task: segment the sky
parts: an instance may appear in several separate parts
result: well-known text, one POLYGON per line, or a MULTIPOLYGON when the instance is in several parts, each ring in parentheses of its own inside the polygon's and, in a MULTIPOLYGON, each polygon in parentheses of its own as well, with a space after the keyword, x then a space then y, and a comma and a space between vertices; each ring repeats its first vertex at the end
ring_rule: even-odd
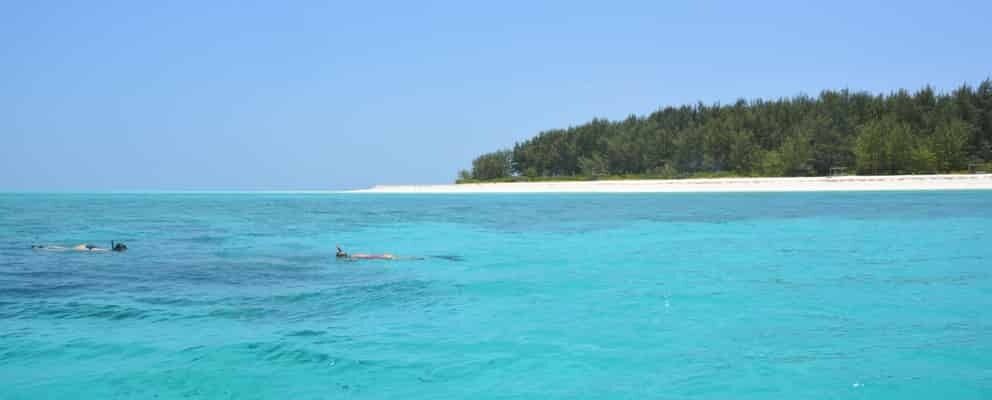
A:
POLYGON ((511 146, 544 130, 578 125, 597 117, 615 119, 687 103, 728 103, 740 98, 778 98, 844 88, 881 92, 930 86, 945 92, 966 83, 974 85, 992 75, 992 2, 840 1, 829 2, 651 1, 360 2, 304 1, 38 1, 0 1, 0 191, 205 190, 309 190, 357 188, 378 184, 449 183, 480 154, 511 146))

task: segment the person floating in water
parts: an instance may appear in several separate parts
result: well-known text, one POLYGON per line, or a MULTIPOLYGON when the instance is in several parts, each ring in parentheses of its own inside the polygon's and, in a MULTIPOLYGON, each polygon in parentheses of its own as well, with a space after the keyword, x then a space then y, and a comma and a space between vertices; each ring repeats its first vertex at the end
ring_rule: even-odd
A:
POLYGON ((439 255, 417 256, 397 256, 389 253, 379 254, 365 254, 359 253, 353 254, 349 254, 342 250, 340 246, 336 244, 336 259, 346 261, 369 260, 420 260, 437 259, 455 262, 463 261, 463 257, 456 255, 439 255))
POLYGON ((394 260, 398 259, 395 255, 389 254, 365 254, 359 253, 353 254, 349 254, 345 252, 341 249, 339 245, 336 245, 337 252, 336 253, 336 258, 346 260, 394 260))
POLYGON ((116 243, 112 240, 110 248, 104 248, 94 245, 85 243, 70 247, 54 245, 32 245, 32 249, 52 251, 66 251, 89 252, 105 252, 109 251, 118 252, 124 252, 129 248, 123 243, 116 243))

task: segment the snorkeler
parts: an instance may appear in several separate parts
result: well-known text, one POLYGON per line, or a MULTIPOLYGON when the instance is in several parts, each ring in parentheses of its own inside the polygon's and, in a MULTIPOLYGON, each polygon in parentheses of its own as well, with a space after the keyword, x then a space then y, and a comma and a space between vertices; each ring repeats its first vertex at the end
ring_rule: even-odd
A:
POLYGON ((336 259, 355 260, 395 260, 399 258, 391 254, 365 254, 359 253, 350 255, 342 250, 339 245, 336 245, 337 252, 336 253, 336 259))
POLYGON ((437 259, 455 262, 459 262, 464 260, 461 256, 455 255, 438 255, 416 256, 398 256, 390 253, 378 254, 362 254, 364 253, 349 254, 342 250, 340 246, 336 244, 336 259, 346 261, 369 260, 386 260, 405 261, 422 260, 437 259))
POLYGON ((113 240, 109 249, 90 244, 85 243, 70 247, 67 247, 55 245, 32 245, 32 249, 52 251, 66 251, 89 252, 105 252, 109 251, 118 252, 123 252, 127 250, 127 246, 123 243, 116 243, 113 240))

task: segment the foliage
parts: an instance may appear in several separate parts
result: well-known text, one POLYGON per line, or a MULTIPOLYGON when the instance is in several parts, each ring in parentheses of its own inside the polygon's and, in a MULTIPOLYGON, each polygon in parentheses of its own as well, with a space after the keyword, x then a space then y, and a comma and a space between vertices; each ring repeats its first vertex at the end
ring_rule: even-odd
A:
POLYGON ((913 173, 932 173, 937 171, 938 161, 936 154, 927 146, 919 146, 913 150, 911 156, 911 169, 913 173))
POLYGON ((589 156, 584 156, 579 159, 579 169, 583 175, 592 176, 605 175, 608 171, 608 163, 598 154, 595 153, 589 156))
POLYGON ((864 174, 883 174, 965 170, 968 164, 992 161, 992 80, 985 80, 976 88, 964 85, 945 95, 926 87, 914 93, 902 90, 886 95, 873 95, 865 92, 823 91, 818 97, 800 96, 775 100, 740 100, 730 105, 687 105, 665 108, 645 116, 632 116, 620 121, 596 119, 578 126, 541 132, 535 137, 515 144, 512 149, 486 154, 474 160, 470 174, 458 176, 460 181, 536 180, 590 179, 594 177, 647 176, 681 177, 705 175, 774 176, 828 175, 831 167, 846 167, 864 174))
POLYGON ((811 144, 809 136, 801 133, 796 135, 787 137, 779 149, 782 166, 782 175, 795 176, 803 176, 813 173, 811 164, 813 156, 813 148, 811 144))
POLYGON ((857 138, 855 151, 857 164, 859 173, 874 174, 892 174, 908 172, 912 159, 912 151, 914 147, 913 138, 908 124, 897 120, 893 117, 889 116, 876 121, 870 121, 857 129, 857 138))
POLYGON ((508 177, 512 174, 512 153, 507 150, 502 150, 496 152, 485 154, 476 158, 473 162, 473 166, 471 175, 473 179, 484 180, 490 180, 508 177))
POLYGON ((759 174, 765 176, 783 176, 786 174, 787 168, 784 162, 783 163, 781 152, 777 150, 771 150, 763 152, 758 170, 759 174))
POLYGON ((936 165, 939 170, 944 172, 963 169, 966 165, 966 161, 967 157, 966 148, 967 143, 973 129, 970 125, 960 120, 953 119, 945 122, 937 127, 932 138, 932 146, 936 161, 936 165))

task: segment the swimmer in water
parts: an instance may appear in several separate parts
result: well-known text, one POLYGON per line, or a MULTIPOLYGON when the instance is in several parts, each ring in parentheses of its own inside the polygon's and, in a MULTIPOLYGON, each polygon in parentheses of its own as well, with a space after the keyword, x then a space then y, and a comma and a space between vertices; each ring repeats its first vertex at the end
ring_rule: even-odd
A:
POLYGON ((363 254, 359 253, 350 255, 342 250, 339 245, 335 247, 337 248, 336 257, 337 259, 350 260, 395 260, 399 258, 391 254, 363 254))
POLYGON ((116 243, 113 240, 109 249, 85 243, 70 247, 67 247, 55 245, 32 245, 32 249, 52 251, 66 251, 89 252, 105 252, 109 251, 118 252, 123 252, 127 250, 127 246, 122 243, 116 243))
POLYGON ((336 259, 346 261, 369 260, 392 260, 401 261, 422 260, 435 259, 456 262, 464 261, 461 256, 453 255, 441 255, 419 256, 397 256, 393 254, 386 253, 382 254, 365 254, 359 253, 353 254, 349 254, 342 250, 340 246, 336 244, 336 259))

